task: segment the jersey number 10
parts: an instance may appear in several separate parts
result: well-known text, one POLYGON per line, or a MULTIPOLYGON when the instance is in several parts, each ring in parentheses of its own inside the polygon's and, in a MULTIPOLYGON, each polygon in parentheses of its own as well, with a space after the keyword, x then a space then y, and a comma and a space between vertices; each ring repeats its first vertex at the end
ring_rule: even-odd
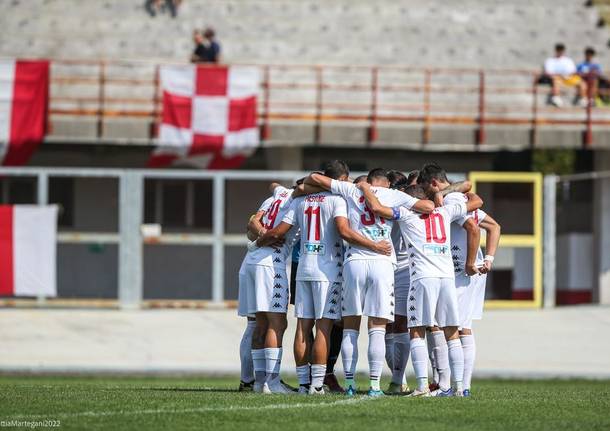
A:
POLYGON ((433 241, 437 243, 446 243, 446 234, 444 224, 444 220, 442 214, 438 213, 432 213, 430 214, 424 214, 419 217, 425 221, 426 238, 426 242, 429 243, 433 241))

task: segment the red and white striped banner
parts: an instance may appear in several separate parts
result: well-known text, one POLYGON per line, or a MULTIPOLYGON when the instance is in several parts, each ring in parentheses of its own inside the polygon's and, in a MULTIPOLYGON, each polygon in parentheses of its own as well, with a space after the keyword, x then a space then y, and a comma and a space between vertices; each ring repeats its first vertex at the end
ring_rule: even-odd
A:
POLYGON ((24 165, 42 141, 46 132, 47 124, 49 77, 49 61, 5 60, 0 59, 0 164, 7 165, 24 165))
POLYGON ((247 66, 211 67, 191 65, 165 66, 160 69, 160 78, 163 91, 163 112, 158 138, 158 145, 149 162, 149 166, 166 166, 170 164, 188 164, 209 169, 227 169, 239 167, 247 157, 251 155, 259 144, 259 131, 257 125, 257 96, 259 84, 259 68, 247 66))
POLYGON ((57 206, 11 205, 0 205, 0 296, 43 296, 52 297, 56 296, 56 247, 57 225, 57 206))

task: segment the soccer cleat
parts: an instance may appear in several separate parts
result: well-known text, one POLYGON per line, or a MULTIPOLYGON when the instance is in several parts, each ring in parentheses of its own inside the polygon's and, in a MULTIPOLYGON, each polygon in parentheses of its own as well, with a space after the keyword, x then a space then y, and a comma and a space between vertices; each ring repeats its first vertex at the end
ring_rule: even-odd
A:
POLYGON ((410 391, 409 387, 405 384, 399 384, 392 382, 391 382, 386 392, 391 395, 396 395, 409 393, 410 391))
POLYGON ((463 389, 462 396, 465 397, 470 397, 471 395, 471 393, 469 389, 465 389, 464 391, 463 389))
POLYGON ((350 385, 345 391, 345 395, 349 397, 352 397, 356 395, 356 389, 354 388, 350 385))
POLYGON ((296 393, 289 389, 284 386, 279 379, 269 382, 265 382, 263 386, 263 394, 292 394, 296 393))
POLYGON ((409 397, 430 397, 431 395, 430 391, 428 390, 424 390, 424 391, 417 389, 414 390, 414 391, 404 396, 409 397))
POLYGON ((280 383, 287 389, 293 392, 297 392, 298 390, 297 388, 293 387, 282 380, 280 380, 280 383))
POLYGON ((317 388, 315 388, 312 384, 309 389, 309 395, 325 395, 325 392, 323 387, 317 388))
POLYGON ((240 383, 238 391, 241 392, 252 392, 254 388, 254 385, 255 381, 248 382, 240 381, 240 383))
POLYGON ((324 385, 326 385, 331 393, 344 393, 345 391, 343 387, 341 386, 337 380, 336 376, 333 374, 327 374, 324 379, 324 385))
POLYGON ((456 395, 452 388, 450 388, 446 390, 438 389, 433 396, 438 397, 451 397, 456 395))
POLYGON ((369 389, 366 396, 376 398, 385 396, 385 395, 382 390, 377 390, 370 388, 369 389))
POLYGON ((306 387, 308 386, 301 385, 298 389, 298 394, 301 395, 306 395, 310 393, 310 388, 306 387))

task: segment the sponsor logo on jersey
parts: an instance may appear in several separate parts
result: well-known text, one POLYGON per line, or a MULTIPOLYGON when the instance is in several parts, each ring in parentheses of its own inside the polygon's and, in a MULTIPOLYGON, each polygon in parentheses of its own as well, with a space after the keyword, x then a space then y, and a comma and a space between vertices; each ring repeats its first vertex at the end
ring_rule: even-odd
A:
POLYGON ((444 245, 424 244, 423 247, 423 253, 428 256, 448 256, 450 253, 449 247, 446 245, 444 245))
POLYGON ((304 243, 303 246, 304 254, 317 255, 325 255, 325 246, 324 244, 314 243, 304 243))
POLYGON ((362 231, 365 235, 366 236, 373 240, 385 239, 389 239, 390 234, 389 233, 389 229, 387 228, 363 228, 362 231))

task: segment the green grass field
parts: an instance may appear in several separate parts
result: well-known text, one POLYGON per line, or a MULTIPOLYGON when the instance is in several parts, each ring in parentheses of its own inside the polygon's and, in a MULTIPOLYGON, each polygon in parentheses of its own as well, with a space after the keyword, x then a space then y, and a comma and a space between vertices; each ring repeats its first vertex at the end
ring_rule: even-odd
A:
POLYGON ((2 376, 0 380, 0 428, 7 428, 8 421, 60 421, 58 429, 119 429, 276 430, 316 430, 391 429, 470 430, 579 430, 610 429, 610 381, 546 381, 484 380, 476 382, 476 391, 471 398, 413 399, 391 396, 376 400, 361 396, 349 399, 338 395, 319 397, 264 395, 237 392, 235 378, 149 378, 24 377, 2 376))

